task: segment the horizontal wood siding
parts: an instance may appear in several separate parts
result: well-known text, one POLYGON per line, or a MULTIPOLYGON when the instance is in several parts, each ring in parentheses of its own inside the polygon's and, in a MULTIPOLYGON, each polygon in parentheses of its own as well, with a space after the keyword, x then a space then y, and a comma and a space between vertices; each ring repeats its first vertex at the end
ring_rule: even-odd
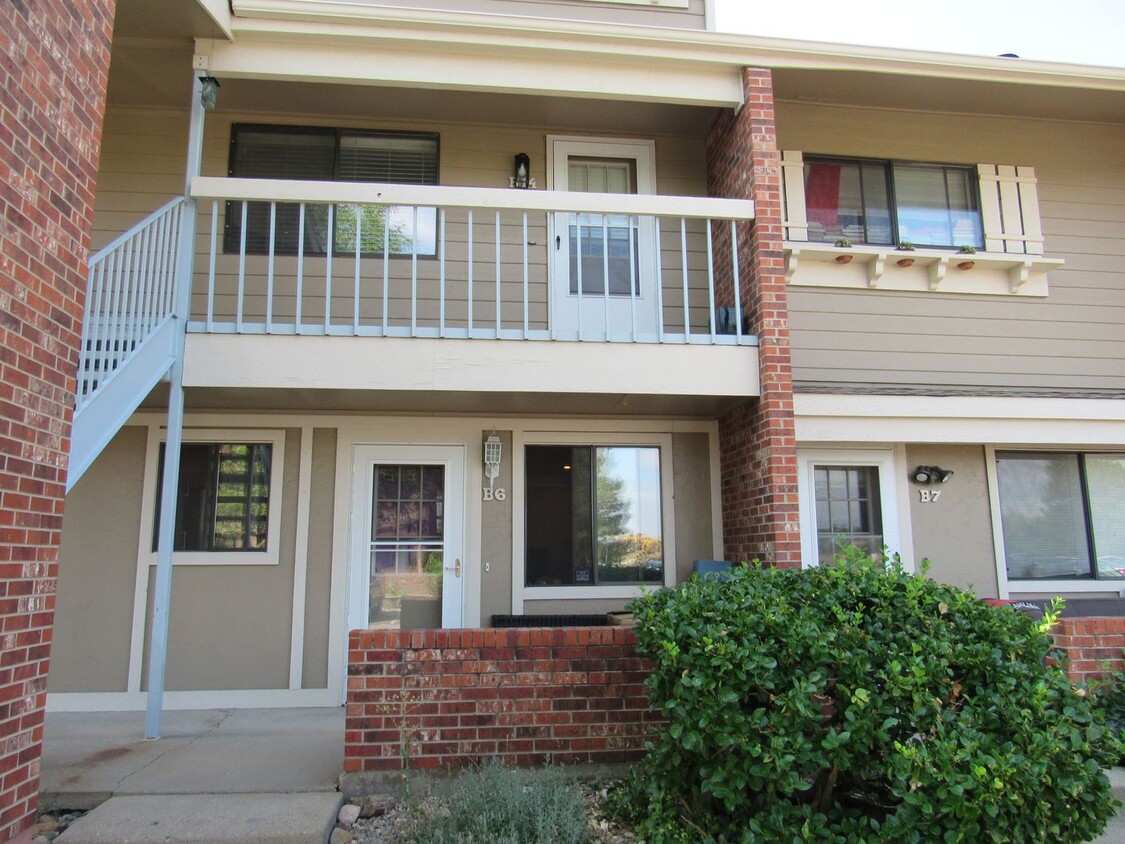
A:
POLYGON ((778 105, 779 146, 811 153, 972 164, 978 162, 1029 165, 1036 171, 1046 255, 1065 259, 1065 265, 1049 274, 1049 296, 1044 299, 802 287, 788 288, 795 381, 807 384, 987 388, 1125 390, 1125 143, 1124 126, 887 111, 782 103, 778 105))
MULTIPOLYGON (((439 174, 443 186, 506 187, 516 152, 528 152, 539 187, 546 187, 547 133, 583 134, 580 126, 519 128, 475 125, 321 118, 279 114, 235 114, 218 111, 208 114, 203 167, 204 175, 227 176, 231 125, 239 121, 293 126, 300 124, 439 132, 441 139, 439 174)), ((107 118, 102 169, 98 186, 94 249, 103 245, 182 190, 188 119, 186 112, 124 108, 112 110, 107 118)), ((411 258, 397 256, 390 261, 388 315, 394 325, 410 319, 412 294, 417 296, 417 319, 420 326, 438 325, 439 263, 433 256, 418 259, 418 289, 411 291, 411 258)), ((701 138, 655 135, 658 193, 699 196, 706 195, 705 155, 701 138)), ((522 327, 523 268, 522 219, 517 212, 503 212, 501 232, 501 295, 504 327, 522 327)), ((495 323, 495 216, 490 210, 474 214, 474 326, 489 326, 495 323)), ((447 222, 446 277, 446 325, 463 328, 467 323, 467 220, 464 211, 450 211, 447 222)), ((549 295, 547 284, 548 237, 545 214, 528 213, 528 266, 529 329, 547 328, 549 295)), ((682 331, 684 298, 679 220, 661 224, 661 261, 664 272, 665 323, 668 331, 682 331)), ((706 286, 706 237, 702 221, 688 221, 688 303, 693 332, 708 330, 710 309, 706 286)), ((354 312, 355 257, 336 255, 332 267, 333 323, 351 323, 354 312)), ((212 224, 210 202, 202 202, 197 230, 197 262, 192 307, 197 320, 207 313, 207 273, 212 224)), ((381 322, 383 261, 379 258, 361 259, 360 323, 371 327, 381 322)), ((215 320, 232 321, 237 307, 238 255, 219 255, 216 265, 216 293, 212 307, 215 320)), ((324 321, 325 258, 311 256, 304 261, 302 320, 324 321)), ((248 256, 243 314, 246 320, 260 322, 266 310, 267 264, 265 256, 248 256)), ((296 309, 295 282, 296 257, 278 257, 275 267, 274 320, 291 322, 296 309)), ((226 204, 220 203, 216 235, 221 254, 226 204)))

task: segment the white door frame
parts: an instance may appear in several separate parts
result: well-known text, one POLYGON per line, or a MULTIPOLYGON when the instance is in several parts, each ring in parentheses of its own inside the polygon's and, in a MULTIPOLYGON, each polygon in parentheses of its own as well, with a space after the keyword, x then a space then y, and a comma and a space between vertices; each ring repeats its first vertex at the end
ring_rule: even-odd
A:
POLYGON ((372 511, 371 471, 375 464, 441 465, 445 468, 445 500, 443 534, 443 559, 445 566, 442 590, 442 628, 461 627, 465 616, 465 591, 466 555, 465 512, 467 503, 465 447, 456 445, 399 445, 355 444, 352 454, 352 479, 347 576, 347 630, 362 629, 368 626, 368 595, 370 579, 370 556, 368 549, 372 511))
POLYGON ((905 449, 900 446, 882 448, 852 449, 844 448, 802 448, 798 450, 798 499, 803 568, 817 565, 818 555, 817 527, 815 510, 814 467, 827 465, 856 466, 869 466, 877 468, 884 544, 893 552, 899 552, 905 569, 913 571, 912 537, 909 522, 909 505, 906 486, 900 479, 905 480, 905 449))
MULTIPOLYGON (((655 282, 655 230, 651 219, 640 219, 637 231, 638 264, 636 270, 640 294, 627 298, 591 294, 585 302, 581 293, 571 294, 569 272, 569 213, 551 215, 550 249, 551 321, 553 336, 574 334, 580 338, 607 339, 612 335, 624 340, 633 340, 633 326, 638 337, 650 335, 655 338, 659 329, 659 300, 655 282)), ((656 194, 655 144, 653 140, 568 136, 547 136, 547 180, 548 190, 568 190, 568 161, 571 156, 635 161, 636 192, 639 196, 656 194)))

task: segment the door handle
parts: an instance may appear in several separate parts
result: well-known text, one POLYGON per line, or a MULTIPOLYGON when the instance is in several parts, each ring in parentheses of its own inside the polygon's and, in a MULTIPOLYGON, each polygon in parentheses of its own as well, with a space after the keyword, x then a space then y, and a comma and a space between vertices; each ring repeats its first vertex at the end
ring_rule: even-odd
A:
POLYGON ((560 235, 556 235, 556 250, 562 249, 561 248, 561 237, 560 235))
POLYGON ((453 572, 455 577, 460 578, 462 574, 462 565, 461 560, 457 558, 454 565, 450 566, 444 566, 445 570, 453 572))

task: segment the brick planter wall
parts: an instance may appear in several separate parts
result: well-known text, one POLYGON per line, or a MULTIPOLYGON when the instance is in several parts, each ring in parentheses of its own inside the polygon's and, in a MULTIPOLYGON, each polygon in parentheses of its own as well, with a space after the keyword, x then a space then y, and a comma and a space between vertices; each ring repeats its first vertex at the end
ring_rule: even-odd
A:
POLYGON ((633 630, 620 627, 539 629, 522 628, 408 631, 361 630, 350 633, 344 775, 403 770, 403 741, 408 742, 410 769, 454 768, 491 759, 517 766, 588 763, 617 764, 633 761, 643 754, 645 736, 658 720, 648 709, 644 680, 651 666, 636 653, 633 630))
POLYGON ((0 649, 0 840, 29 840, 38 800, 40 758, 62 515, 95 186, 104 111, 114 0, 5 0, 0 3, 0 649))
MULTIPOLYGON (((734 410, 719 420, 722 508, 726 559, 736 561, 757 559, 782 567, 800 566, 796 454, 788 314, 786 300, 781 214, 781 174, 777 147, 771 71, 765 69, 744 68, 745 105, 737 114, 725 110, 710 130, 707 146, 709 195, 754 200, 756 218, 751 226, 740 226, 738 245, 740 300, 745 309, 750 333, 759 335, 760 398, 734 410)), ((732 300, 726 289, 733 282, 729 238, 720 230, 714 248, 717 272, 717 295, 723 302, 732 300)))
POLYGON ((1123 654, 1125 647, 1125 617, 1080 617, 1060 619, 1051 632, 1057 647, 1067 654, 1067 672, 1073 683, 1083 682, 1093 677, 1125 669, 1123 654))

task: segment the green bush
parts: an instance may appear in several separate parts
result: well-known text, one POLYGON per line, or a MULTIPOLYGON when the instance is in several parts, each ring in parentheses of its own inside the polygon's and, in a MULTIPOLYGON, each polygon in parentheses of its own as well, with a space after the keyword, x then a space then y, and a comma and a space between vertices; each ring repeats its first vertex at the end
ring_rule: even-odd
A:
POLYGON ((1078 842, 1096 837, 1116 807, 1101 767, 1116 760, 1117 741, 1059 668, 1046 665, 1050 644, 1043 625, 1007 607, 989 607, 967 592, 904 572, 897 558, 886 564, 851 550, 840 555, 834 565, 805 570, 736 568, 729 581, 698 579, 633 602, 639 650, 656 663, 648 682, 651 705, 667 718, 658 738, 615 796, 615 805, 650 842, 706 841, 863 842, 1078 842))
POLYGON ((591 837, 583 797, 574 781, 557 768, 549 767, 531 770, 515 770, 491 763, 479 769, 465 770, 456 775, 446 796, 425 812, 412 839, 417 844, 529 844, 533 842, 550 842, 554 844, 585 844, 591 837))
MULTIPOLYGON (((1095 704, 1104 716, 1106 724, 1117 736, 1122 746, 1121 750, 1125 755, 1125 671, 1116 671, 1090 682, 1090 690, 1095 704)), ((1119 759, 1117 764, 1122 764, 1123 759, 1119 759)))

